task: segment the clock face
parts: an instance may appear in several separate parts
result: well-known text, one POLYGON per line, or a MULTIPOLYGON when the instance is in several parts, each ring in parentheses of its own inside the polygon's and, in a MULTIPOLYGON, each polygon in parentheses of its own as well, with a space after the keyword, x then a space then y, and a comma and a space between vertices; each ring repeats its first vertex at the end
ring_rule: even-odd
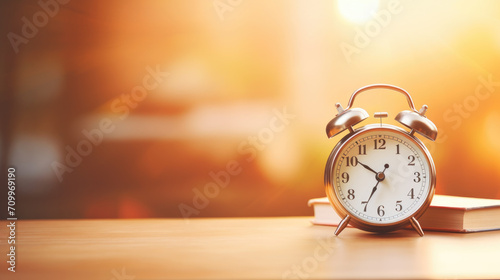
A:
POLYGON ((355 218, 368 223, 382 225, 398 223, 411 217, 426 203, 428 197, 433 189, 434 168, 430 159, 419 143, 402 130, 391 129, 386 127, 378 127, 364 130, 347 139, 340 147, 336 154, 331 173, 332 187, 336 197, 343 207, 355 218))

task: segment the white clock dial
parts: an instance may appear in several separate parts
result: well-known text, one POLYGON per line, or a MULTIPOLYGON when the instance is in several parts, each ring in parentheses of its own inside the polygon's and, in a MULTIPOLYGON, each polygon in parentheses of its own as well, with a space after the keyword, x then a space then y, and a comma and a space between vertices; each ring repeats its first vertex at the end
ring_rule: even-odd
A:
POLYGON ((332 186, 339 201, 350 214, 360 220, 374 224, 394 224, 413 216, 423 205, 430 193, 432 180, 430 160, 414 138, 401 131, 379 127, 365 130, 348 139, 337 152, 333 166, 332 175, 332 186))

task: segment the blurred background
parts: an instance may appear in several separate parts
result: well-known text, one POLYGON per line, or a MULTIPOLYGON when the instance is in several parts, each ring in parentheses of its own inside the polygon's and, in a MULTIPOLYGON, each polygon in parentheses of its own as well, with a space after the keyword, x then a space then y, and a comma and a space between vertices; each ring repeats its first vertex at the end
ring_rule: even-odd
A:
MULTIPOLYGON (((428 116, 439 128, 439 138, 435 143, 425 141, 435 160, 437 171, 437 193, 500 199, 500 1, 403 1, 209 0, 146 0, 72 1, 42 0, 37 1, 0 1, 0 20, 1 157, 2 182, 6 182, 7 167, 17 168, 16 210, 18 218, 115 218, 312 215, 307 199, 325 196, 323 184, 324 165, 331 150, 342 136, 327 140, 324 126, 337 114, 334 105, 338 101, 345 107, 353 91, 372 82, 398 85, 411 93, 416 107, 428 104, 428 116)), ((405 98, 395 92, 372 91, 359 96, 354 104, 370 112, 387 111, 389 124, 397 113, 408 108, 405 98)), ((6 206, 6 191, 4 187, 1 204, 6 206)), ((364 124, 379 121, 371 117, 364 124)))

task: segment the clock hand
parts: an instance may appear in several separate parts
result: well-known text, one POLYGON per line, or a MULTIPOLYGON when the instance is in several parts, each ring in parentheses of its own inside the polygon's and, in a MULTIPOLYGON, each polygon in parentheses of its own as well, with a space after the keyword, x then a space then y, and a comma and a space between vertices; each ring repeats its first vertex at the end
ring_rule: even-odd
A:
POLYGON ((362 165, 363 167, 372 172, 376 174, 377 174, 377 172, 373 170, 373 169, 366 165, 360 162, 359 161, 358 159, 358 163, 362 165))
POLYGON ((364 210, 366 213, 367 206, 372 197, 376 191, 379 183, 385 179, 385 173, 384 175, 385 170, 390 166, 387 164, 384 165, 384 170, 381 172, 376 173, 376 178, 377 182, 375 186, 373 188, 368 200, 366 201, 362 201, 362 204, 365 204, 364 210))
POLYGON ((372 190, 372 191, 368 200, 366 201, 362 201, 362 204, 365 204, 364 211, 366 212, 367 207, 368 203, 371 199, 373 195, 377 189, 377 187, 380 181, 377 181, 377 182, 373 189, 372 190))

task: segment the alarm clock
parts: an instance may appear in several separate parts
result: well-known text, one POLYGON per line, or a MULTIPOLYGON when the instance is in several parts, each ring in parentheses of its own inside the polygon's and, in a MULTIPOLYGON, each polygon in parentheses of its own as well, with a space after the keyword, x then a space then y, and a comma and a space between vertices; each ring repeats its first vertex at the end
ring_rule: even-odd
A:
POLYGON ((424 104, 418 112, 409 93, 402 88, 386 84, 375 84, 360 88, 353 93, 345 109, 339 103, 335 105, 339 113, 326 125, 327 136, 331 138, 346 130, 349 132, 334 147, 326 163, 324 179, 327 197, 336 212, 342 219, 335 232, 337 236, 348 225, 370 232, 387 232, 410 226, 414 228, 420 236, 424 235, 418 219, 430 205, 435 190, 436 174, 434 162, 427 148, 416 136, 416 133, 433 141, 437 138, 437 127, 425 116, 428 106, 424 104), (352 107, 357 94, 373 89, 385 89, 399 92, 406 97, 410 110, 404 110, 395 117, 402 127, 382 123, 382 119, 389 115, 383 111, 374 114, 374 118, 381 118, 379 122, 356 128, 354 126, 370 117, 364 109, 352 107))

